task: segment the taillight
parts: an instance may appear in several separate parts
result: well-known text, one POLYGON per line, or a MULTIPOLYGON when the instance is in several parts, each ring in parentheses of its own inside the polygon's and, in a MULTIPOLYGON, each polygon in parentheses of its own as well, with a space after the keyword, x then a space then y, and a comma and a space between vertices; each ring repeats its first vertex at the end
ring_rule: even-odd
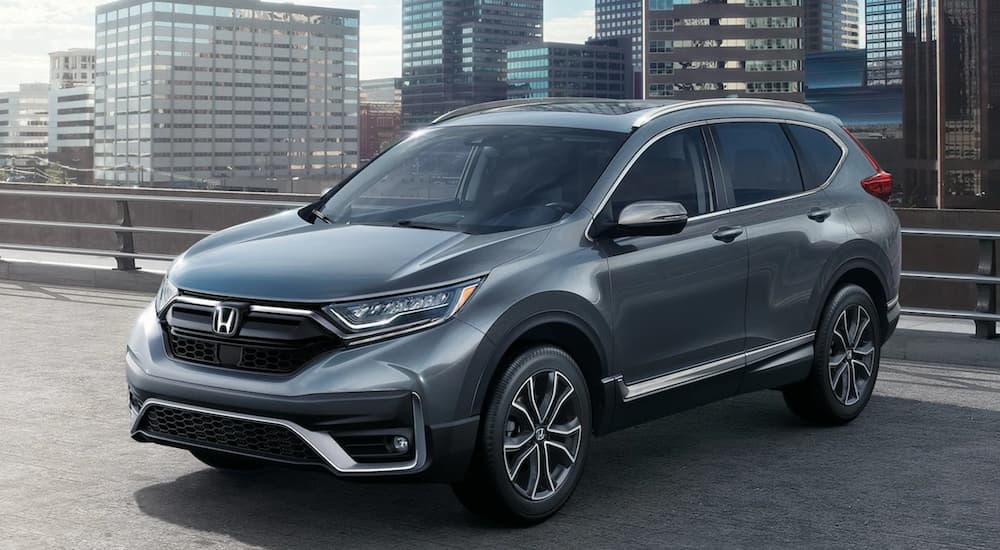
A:
POLYGON ((877 162, 871 154, 855 136, 845 129, 848 134, 865 155, 875 170, 875 174, 862 180, 861 185, 864 190, 871 195, 885 202, 889 201, 892 192, 893 178, 891 174, 881 169, 877 162))

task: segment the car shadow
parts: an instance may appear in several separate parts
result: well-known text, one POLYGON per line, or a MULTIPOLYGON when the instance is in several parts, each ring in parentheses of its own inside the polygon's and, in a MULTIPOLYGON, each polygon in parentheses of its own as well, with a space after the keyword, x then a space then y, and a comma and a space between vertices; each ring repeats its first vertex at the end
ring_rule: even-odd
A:
POLYGON ((322 473, 269 470, 247 474, 232 474, 205 469, 138 490, 133 496, 142 513, 185 528, 223 534, 248 545, 269 548, 336 546, 359 547, 664 547, 793 547, 949 545, 978 547, 1000 539, 1000 412, 904 399, 876 396, 863 416, 850 425, 831 429, 807 425, 786 412, 778 392, 764 392, 735 398, 596 439, 580 486, 566 507, 548 522, 522 530, 486 521, 465 512, 446 486, 429 484, 344 482, 322 473))

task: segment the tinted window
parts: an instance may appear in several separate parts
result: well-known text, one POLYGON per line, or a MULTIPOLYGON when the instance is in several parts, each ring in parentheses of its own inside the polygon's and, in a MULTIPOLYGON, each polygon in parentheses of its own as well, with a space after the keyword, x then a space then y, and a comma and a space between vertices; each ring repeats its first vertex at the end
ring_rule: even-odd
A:
POLYGON ((416 133, 374 160, 336 192, 323 207, 323 213, 336 224, 394 225, 475 233, 489 233, 537 226, 555 222, 576 209, 589 192, 628 134, 569 128, 506 126, 463 126, 435 128, 416 133))
POLYGON ((726 123, 714 125, 714 131, 725 171, 733 189, 736 207, 769 200, 802 192, 804 189, 793 149, 780 125, 776 123, 726 123))
POLYGON ((786 126, 795 144, 802 175, 806 189, 813 189, 825 183, 842 158, 842 150, 827 134, 816 129, 797 125, 790 124, 786 126))
POLYGON ((683 204, 691 216, 707 213, 713 209, 703 136, 698 127, 667 135, 648 148, 631 168, 616 190, 611 201, 612 213, 616 220, 622 208, 631 203, 641 201, 671 201, 683 204))

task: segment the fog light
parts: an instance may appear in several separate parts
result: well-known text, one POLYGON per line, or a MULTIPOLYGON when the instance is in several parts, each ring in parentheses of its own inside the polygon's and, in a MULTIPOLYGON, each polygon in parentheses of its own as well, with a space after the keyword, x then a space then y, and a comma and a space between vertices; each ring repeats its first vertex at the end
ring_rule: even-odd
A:
POLYGON ((392 447, 394 451, 401 454, 405 453, 409 450, 410 442, 406 437, 397 435, 392 438, 392 447))

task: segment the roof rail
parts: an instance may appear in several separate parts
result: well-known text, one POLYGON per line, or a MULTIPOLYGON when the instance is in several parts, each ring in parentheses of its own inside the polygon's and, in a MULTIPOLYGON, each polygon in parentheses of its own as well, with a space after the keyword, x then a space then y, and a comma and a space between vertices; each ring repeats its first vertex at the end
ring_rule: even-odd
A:
MULTIPOLYGON (((546 98, 512 99, 487 102, 462 107, 443 114, 430 123, 433 125, 441 123, 467 115, 489 111, 514 107, 574 103, 578 103, 582 101, 590 102, 601 101, 601 99, 573 97, 559 97, 557 98, 546 98)), ((623 101, 609 99, 604 101, 623 101)))
POLYGON ((735 97, 731 98, 720 98, 684 101, 680 103, 667 105, 651 110, 633 122, 633 129, 639 128, 655 119, 668 114, 692 108, 707 107, 723 105, 751 105, 797 109, 797 110, 815 112, 812 107, 805 104, 782 100, 755 98, 746 98, 735 97))

